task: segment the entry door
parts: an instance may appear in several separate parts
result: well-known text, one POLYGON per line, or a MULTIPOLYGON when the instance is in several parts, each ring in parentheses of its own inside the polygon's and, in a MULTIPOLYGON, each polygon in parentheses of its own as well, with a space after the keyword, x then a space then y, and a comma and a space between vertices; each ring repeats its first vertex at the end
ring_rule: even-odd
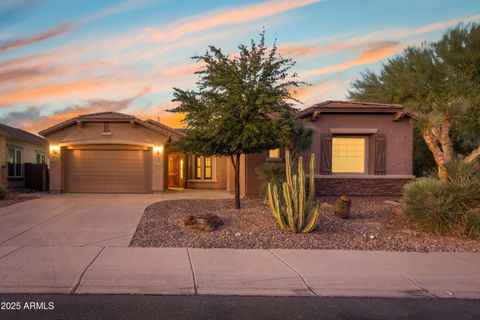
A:
POLYGON ((168 187, 181 187, 180 180, 180 157, 175 155, 172 155, 168 157, 168 187))

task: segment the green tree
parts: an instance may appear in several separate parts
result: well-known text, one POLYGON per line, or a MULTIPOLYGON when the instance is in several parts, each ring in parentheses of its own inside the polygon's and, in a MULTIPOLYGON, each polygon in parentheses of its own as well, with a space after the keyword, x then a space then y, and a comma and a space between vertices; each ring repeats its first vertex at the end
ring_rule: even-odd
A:
POLYGON ((445 174, 444 165, 458 154, 466 154, 470 162, 480 151, 480 100, 480 67, 480 26, 476 24, 460 25, 446 32, 439 41, 408 48, 400 55, 389 60, 378 74, 368 70, 360 78, 354 82, 349 93, 350 98, 357 101, 372 101, 402 104, 421 114, 414 131, 414 162, 416 175, 422 175, 437 164, 439 175, 445 174))
POLYGON ((176 142, 177 147, 185 151, 212 156, 229 156, 235 172, 235 207, 240 210, 240 160, 242 154, 256 153, 280 147, 287 141, 292 124, 293 104, 296 100, 291 95, 293 90, 304 83, 297 80, 297 74, 289 72, 296 62, 278 55, 276 43, 269 49, 265 43, 265 33, 261 32, 259 44, 252 40, 249 47, 242 44, 238 46, 239 52, 235 55, 226 54, 220 49, 214 46, 209 46, 205 54, 191 58, 204 64, 203 70, 196 72, 199 76, 196 90, 185 90, 174 88, 174 101, 180 104, 170 111, 185 113, 184 123, 189 131, 188 135, 176 142))
POLYGON ((291 155, 292 161, 296 160, 298 153, 309 150, 312 147, 315 130, 312 128, 306 126, 302 120, 296 119, 293 124, 285 147, 290 151, 291 155))

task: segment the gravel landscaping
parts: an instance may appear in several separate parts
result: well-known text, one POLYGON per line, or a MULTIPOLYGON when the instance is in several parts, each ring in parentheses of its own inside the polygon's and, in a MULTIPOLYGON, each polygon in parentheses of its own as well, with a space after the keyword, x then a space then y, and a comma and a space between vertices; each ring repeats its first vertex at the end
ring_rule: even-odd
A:
POLYGON ((19 195, 15 193, 10 193, 5 199, 1 200, 0 201, 0 208, 10 206, 15 204, 18 203, 35 199, 39 198, 34 196, 19 195))
POLYGON ((295 234, 280 231, 267 205, 262 200, 254 198, 242 199, 242 210, 235 210, 233 199, 223 200, 178 200, 157 202, 147 207, 129 246, 140 247, 183 247, 206 248, 265 248, 328 249, 375 250, 428 252, 439 251, 465 251, 476 252, 480 251, 480 241, 443 236, 435 236, 414 230, 405 220, 400 206, 387 201, 398 201, 398 198, 386 197, 352 197, 352 208, 350 218, 345 220, 334 215, 333 210, 336 197, 323 197, 319 200, 328 204, 322 205, 320 222, 312 234, 295 234), (188 229, 183 224, 183 217, 188 214, 199 214, 201 213, 212 213, 218 215, 223 221, 223 225, 213 232, 205 232, 188 229))

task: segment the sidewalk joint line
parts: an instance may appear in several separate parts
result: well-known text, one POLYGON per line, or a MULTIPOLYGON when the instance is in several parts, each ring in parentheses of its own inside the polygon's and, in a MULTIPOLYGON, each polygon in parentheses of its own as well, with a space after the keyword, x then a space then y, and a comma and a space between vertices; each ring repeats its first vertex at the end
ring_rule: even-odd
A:
POLYGON ((269 249, 265 250, 280 261, 287 266, 298 275, 304 284, 307 288, 309 292, 311 292, 314 296, 318 296, 318 295, 310 285, 308 284, 306 280, 301 273, 296 270, 289 264, 274 253, 269 249))
POLYGON ((194 271, 192 259, 190 253, 189 248, 186 248, 187 254, 189 260, 189 264, 191 269, 192 275, 193 284, 194 288, 194 294, 197 295, 198 295, 197 287, 197 283, 196 276, 194 271))
POLYGON ((8 253, 1 256, 0 255, 0 259, 4 259, 3 258, 8 256, 16 252, 24 247, 25 246, 21 246, 9 252, 8 253))
POLYGON ((27 232, 32 230, 41 225, 53 219, 70 211, 79 206, 81 204, 74 206, 63 211, 47 219, 42 221, 35 225, 30 227, 23 231, 7 239, 0 243, 0 246, 9 241, 27 232))
POLYGON ((392 268, 385 264, 381 262, 366 256, 359 254, 361 255, 365 258, 386 268, 396 273, 405 277, 415 286, 426 294, 432 297, 436 298, 440 298, 440 297, 432 293, 427 289, 422 286, 413 278, 407 274, 404 273, 398 270, 392 268))
POLYGON ((72 289, 70 293, 73 294, 75 294, 83 279, 87 271, 95 261, 105 249, 107 247, 102 247, 99 251, 94 257, 91 262, 87 265, 85 269, 80 276, 80 277, 76 284, 72 289))
MULTIPOLYGON (((132 235, 130 234, 124 234, 122 235, 110 238, 104 239, 103 239, 96 241, 91 242, 80 245, 80 247, 86 247, 96 243, 108 241, 113 240, 124 237, 132 235)), ((133 235, 132 236, 133 238, 133 235)))

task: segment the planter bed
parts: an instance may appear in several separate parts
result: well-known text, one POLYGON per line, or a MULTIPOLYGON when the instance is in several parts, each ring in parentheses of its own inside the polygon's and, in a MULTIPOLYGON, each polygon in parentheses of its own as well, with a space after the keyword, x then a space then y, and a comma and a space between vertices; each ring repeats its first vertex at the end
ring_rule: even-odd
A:
POLYGON ((353 197, 350 219, 342 219, 334 215, 333 210, 336 197, 321 197, 320 200, 331 205, 322 205, 320 221, 312 234, 295 234, 280 231, 267 205, 261 199, 255 198, 242 199, 242 210, 234 210, 234 199, 222 200, 178 200, 157 202, 147 207, 129 246, 140 247, 182 247, 205 248, 235 248, 250 249, 257 248, 334 249, 362 250, 415 251, 421 252, 440 251, 469 251, 474 252, 480 250, 480 241, 443 236, 432 235, 416 231, 407 223, 399 206, 383 201, 399 199, 390 197, 353 197), (202 213, 212 213, 218 215, 225 223, 214 232, 204 232, 188 229, 183 224, 183 217, 187 214, 199 214, 202 213))
POLYGON ((1 200, 0 201, 0 208, 1 208, 13 205, 17 203, 18 203, 35 199, 36 199, 39 197, 31 196, 18 195, 14 193, 10 193, 5 199, 1 200))

